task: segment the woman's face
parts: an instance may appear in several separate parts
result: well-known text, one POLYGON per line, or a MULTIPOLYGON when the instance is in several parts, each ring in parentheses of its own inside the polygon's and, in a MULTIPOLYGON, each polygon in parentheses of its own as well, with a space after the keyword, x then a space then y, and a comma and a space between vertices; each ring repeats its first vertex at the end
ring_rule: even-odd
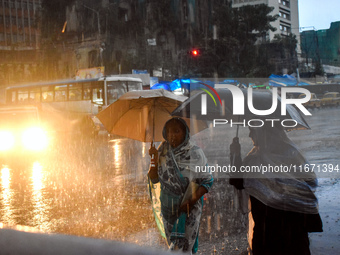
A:
POLYGON ((167 126, 166 128, 167 140, 171 146, 171 147, 175 148, 179 146, 185 139, 186 133, 185 128, 182 123, 170 122, 167 126))

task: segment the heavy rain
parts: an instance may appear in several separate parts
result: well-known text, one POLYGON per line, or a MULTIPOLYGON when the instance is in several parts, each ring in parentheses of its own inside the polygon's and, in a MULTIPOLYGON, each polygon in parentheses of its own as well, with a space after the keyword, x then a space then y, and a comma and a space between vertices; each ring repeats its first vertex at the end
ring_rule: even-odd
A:
MULTIPOLYGON (((195 166, 202 172, 212 171, 214 182, 209 192, 204 194, 202 216, 199 226, 199 244, 197 254, 246 254, 250 253, 248 212, 240 209, 247 201, 241 199, 239 191, 229 183, 230 172, 217 169, 237 169, 231 164, 230 145, 236 135, 239 139, 241 159, 245 158, 255 145, 250 138, 248 126, 257 122, 264 124, 293 120, 299 130, 291 130, 283 124, 288 136, 307 159, 309 164, 297 166, 316 174, 318 182, 315 193, 319 203, 317 208, 323 224, 323 232, 308 233, 311 255, 336 254, 340 249, 340 198, 340 163, 339 158, 340 138, 340 65, 339 42, 335 39, 340 33, 340 21, 331 21, 329 29, 318 30, 314 27, 300 27, 298 10, 308 7, 293 1, 286 0, 270 1, 250 1, 140 0, 102 0, 97 2, 89 0, 56 1, 46 0, 1 0, 0 5, 0 232, 6 229, 60 235, 121 242, 128 247, 132 244, 161 251, 169 250, 155 219, 156 211, 152 206, 148 175, 151 161, 149 150, 153 143, 158 147, 163 139, 163 126, 176 108, 204 93, 205 113, 209 118, 196 120, 197 114, 203 111, 202 103, 189 105, 188 112, 176 116, 186 117, 191 133, 190 140, 203 150, 208 162, 208 166, 195 166), (219 106, 226 116, 229 109, 222 90, 216 89, 219 83, 234 87, 242 94, 249 88, 260 94, 289 91, 283 98, 301 100, 308 97, 303 91, 309 90, 310 98, 303 103, 312 116, 301 113, 284 118, 275 111, 272 117, 247 116, 243 119, 231 117, 231 124, 224 118, 211 118, 219 106), (164 100, 145 101, 159 92, 164 100), (134 105, 125 102, 136 100, 134 105)), ((262 98, 252 106, 259 112, 265 112, 269 107, 262 98)), ((243 109, 240 102, 233 110, 243 109)))
MULTIPOLYGON (((59 233, 123 241, 153 247, 165 248, 154 221, 148 194, 146 175, 150 160, 148 153, 150 144, 123 138, 111 139, 104 136, 95 141, 85 139, 78 141, 55 141, 53 148, 36 158, 23 158, 19 160, 10 160, 1 166, 1 208, 0 214, 2 224, 31 226, 45 232, 59 233)), ((200 254, 214 254, 239 254, 246 246, 245 216, 237 212, 234 206, 233 190, 224 177, 219 178, 216 174, 216 182, 210 193, 206 195, 201 230, 201 243, 200 254)), ((337 138, 340 134, 338 128, 329 128, 340 121, 340 113, 336 108, 311 111, 313 115, 308 120, 312 130, 291 131, 289 135, 310 161, 316 164, 330 163, 335 165, 339 163, 335 153, 340 145, 337 138)), ((325 233, 311 235, 311 247, 320 252, 314 254, 326 254, 339 248, 331 241, 339 237, 340 214, 336 214, 340 205, 335 191, 339 188, 339 172, 335 172, 330 176, 319 179, 320 185, 317 192, 319 199, 321 216, 328 220, 324 222, 325 233)), ((227 164, 227 148, 237 129, 211 128, 193 136, 194 140, 201 146, 208 158, 210 164, 227 164)), ((247 128, 240 128, 240 141, 242 145, 242 156, 251 149, 247 128)))

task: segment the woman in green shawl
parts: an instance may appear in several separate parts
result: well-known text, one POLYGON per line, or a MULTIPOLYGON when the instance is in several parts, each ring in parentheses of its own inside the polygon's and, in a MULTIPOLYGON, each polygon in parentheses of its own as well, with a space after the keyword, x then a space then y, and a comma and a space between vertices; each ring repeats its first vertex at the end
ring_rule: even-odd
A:
POLYGON ((189 133, 189 128, 184 120, 176 117, 166 122, 163 131, 164 142, 159 146, 158 151, 153 145, 148 152, 155 160, 155 166, 150 168, 148 175, 151 182, 151 190, 156 184, 160 183, 160 202, 161 220, 163 224, 166 238, 170 250, 176 250, 191 254, 197 252, 200 220, 202 214, 203 200, 203 195, 208 192, 213 183, 213 179, 211 174, 207 172, 196 172, 196 166, 202 167, 207 165, 207 160, 202 150, 197 146, 191 143, 189 133), (191 192, 191 195, 186 195, 191 192))

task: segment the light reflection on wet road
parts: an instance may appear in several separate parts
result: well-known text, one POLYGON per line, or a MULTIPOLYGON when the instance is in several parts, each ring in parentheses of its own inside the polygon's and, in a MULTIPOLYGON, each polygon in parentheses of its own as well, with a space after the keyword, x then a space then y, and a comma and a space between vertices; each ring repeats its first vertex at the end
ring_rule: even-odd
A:
POLYGON ((91 144, 86 142, 67 144, 59 144, 53 153, 47 153, 42 157, 35 161, 26 160, 24 164, 16 163, 13 159, 8 165, 5 161, 1 167, 0 205, 0 222, 11 225, 21 224, 31 226, 43 231, 123 240, 128 234, 144 228, 148 225, 153 224, 152 214, 147 197, 145 174, 148 164, 148 158, 145 158, 146 144, 126 139, 120 139, 112 141, 104 140, 91 144), (134 219, 128 216, 139 215, 134 219))

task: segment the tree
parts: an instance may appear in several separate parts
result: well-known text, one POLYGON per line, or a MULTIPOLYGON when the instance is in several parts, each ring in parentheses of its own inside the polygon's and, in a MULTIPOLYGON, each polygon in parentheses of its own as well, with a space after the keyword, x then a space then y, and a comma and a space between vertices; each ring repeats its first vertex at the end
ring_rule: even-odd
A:
POLYGON ((218 26, 220 30, 220 39, 222 39, 219 47, 225 47, 225 52, 229 52, 226 57, 231 60, 228 61, 234 67, 228 72, 221 75, 230 74, 231 71, 234 76, 245 77, 253 73, 253 69, 257 66, 256 62, 257 48, 254 43, 266 36, 268 30, 275 31, 275 28, 270 25, 270 23, 276 20, 277 16, 268 15, 274 8, 263 4, 259 5, 248 5, 237 8, 232 8, 232 10, 228 10, 230 6, 225 7, 224 9, 220 9, 219 13, 218 26), (222 17, 226 15, 230 15, 230 22, 224 24, 222 17))
POLYGON ((297 59, 297 55, 296 51, 297 41, 295 34, 291 34, 286 36, 276 35, 275 36, 271 43, 271 47, 268 49, 271 56, 273 56, 271 60, 275 64, 276 68, 273 72, 278 73, 282 73, 282 69, 287 69, 288 73, 292 73, 295 72, 298 64, 297 59))
MULTIPOLYGON (((213 23, 217 26, 218 36, 218 40, 213 40, 211 32, 208 42, 203 39, 198 38, 199 45, 205 48, 205 52, 210 55, 202 58, 209 68, 213 67, 215 73, 217 71, 218 75, 224 77, 244 77, 253 76, 258 66, 257 60, 258 50, 257 42, 263 40, 269 30, 275 31, 275 28, 269 24, 277 19, 279 15, 269 15, 273 8, 264 4, 256 5, 246 5, 239 8, 232 8, 231 2, 220 1, 216 1, 215 15, 213 23)), ((199 73, 212 73, 205 70, 200 70, 199 73)))

